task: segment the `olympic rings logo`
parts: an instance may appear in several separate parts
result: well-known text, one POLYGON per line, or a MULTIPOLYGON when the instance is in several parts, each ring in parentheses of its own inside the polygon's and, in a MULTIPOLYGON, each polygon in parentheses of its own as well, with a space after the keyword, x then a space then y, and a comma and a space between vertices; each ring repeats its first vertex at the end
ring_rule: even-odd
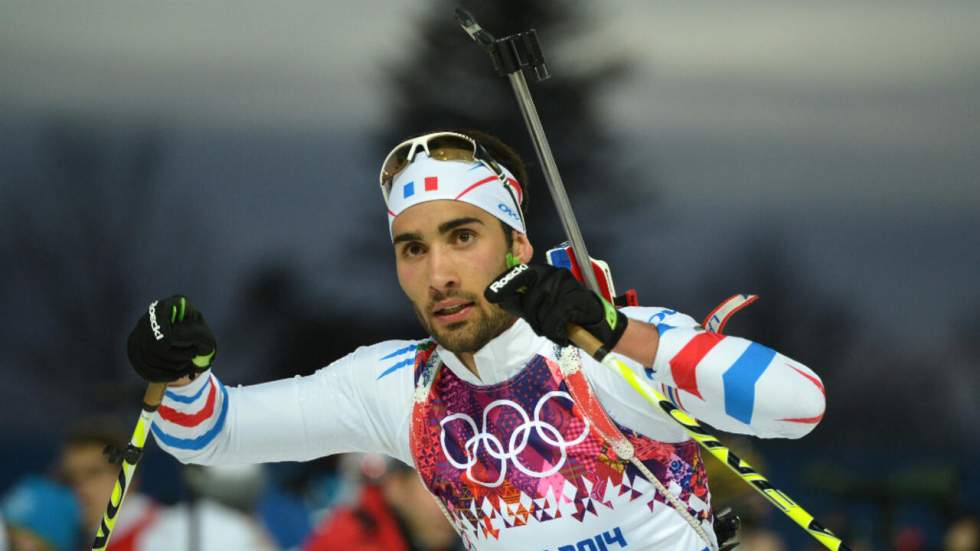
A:
POLYGON ((504 203, 498 203, 498 209, 512 218, 516 220, 520 220, 519 215, 512 209, 504 203))
POLYGON ((445 457, 456 468, 465 470, 470 480, 484 487, 499 487, 505 480, 509 463, 526 475, 537 478, 543 478, 553 475, 563 467, 568 457, 567 449, 584 441, 589 432, 589 421, 583 417, 584 426, 580 435, 571 440, 566 440, 558 428, 542 420, 540 416, 543 407, 548 400, 560 397, 572 402, 571 395, 562 391, 551 391, 541 397, 534 408, 533 419, 529 418, 525 410, 518 404, 510 400, 502 399, 490 403, 483 412, 482 426, 479 430, 474 420, 465 413, 455 413, 444 418, 440 423, 441 430, 440 441, 445 457), (526 466, 520 461, 519 456, 527 447, 532 430, 546 443, 559 449, 561 459, 544 471, 536 471, 526 466), (486 431, 489 412, 498 407, 508 407, 517 412, 522 421, 511 433, 505 449, 504 443, 496 436, 486 431), (458 420, 464 422, 474 433, 464 444, 465 459, 459 460, 450 453, 446 445, 446 425, 458 420), (473 468, 478 462, 477 455, 482 446, 487 454, 500 462, 499 476, 493 481, 482 481, 473 476, 473 468))

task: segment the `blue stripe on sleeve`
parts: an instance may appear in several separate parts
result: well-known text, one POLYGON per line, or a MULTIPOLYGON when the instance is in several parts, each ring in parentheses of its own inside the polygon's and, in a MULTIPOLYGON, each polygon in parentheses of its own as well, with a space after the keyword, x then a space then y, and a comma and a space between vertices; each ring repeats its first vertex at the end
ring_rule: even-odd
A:
POLYGON ((677 313, 676 310, 668 309, 664 309, 659 312, 655 314, 648 318, 647 322, 655 325, 659 325, 665 318, 669 316, 677 313))
POLYGON ((751 422, 754 406, 755 384, 764 372, 775 355, 775 351, 758 343, 751 343, 743 353, 723 375, 723 382, 725 397, 725 410, 728 415, 746 424, 751 422))
POLYGON ((213 427, 203 434, 197 437, 186 439, 176 437, 166 433, 155 424, 151 424, 151 429, 156 437, 164 444, 169 447, 180 449, 199 450, 207 446, 222 429, 225 422, 228 408, 228 395, 225 386, 218 382, 222 392, 222 408, 219 414, 217 421, 213 427))
POLYGON ((211 384, 210 377, 208 377, 208 382, 201 387, 193 396, 185 396, 177 394, 169 390, 164 393, 166 397, 174 401, 187 404, 192 403, 198 399, 209 386, 211 384))
POLYGON ((414 364, 415 362, 415 356, 406 359, 388 368, 379 375, 375 380, 379 380, 384 377, 392 373, 397 370, 414 364))
POLYGON ((383 360, 392 358, 417 349, 417 344, 411 344, 407 346, 399 349, 387 355, 380 358, 379 360, 383 360))

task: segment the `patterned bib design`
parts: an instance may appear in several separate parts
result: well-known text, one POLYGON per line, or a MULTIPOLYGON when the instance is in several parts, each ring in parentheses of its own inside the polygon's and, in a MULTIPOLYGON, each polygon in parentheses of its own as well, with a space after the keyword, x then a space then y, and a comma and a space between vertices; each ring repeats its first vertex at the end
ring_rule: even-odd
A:
MULTIPOLYGON (((438 368, 426 399, 415 404, 412 420, 411 447, 417 469, 428 489, 442 501, 467 544, 510 541, 507 534, 525 532, 521 526, 539 525, 534 534, 552 533, 554 540, 603 537, 592 534, 598 523, 590 521, 608 513, 617 518, 616 537, 599 542, 603 548, 627 547, 632 523, 647 523, 656 511, 669 506, 632 464, 617 457, 575 405, 556 362, 538 355, 517 376, 496 385, 476 386, 457 378, 448 367, 438 368), (624 509, 631 509, 635 514, 623 515, 624 509)), ((633 445, 638 458, 687 506, 690 513, 710 530, 711 519, 707 481, 697 443, 668 444, 656 441, 619 426, 633 445)), ((416 363, 416 379, 432 375, 433 364, 423 352, 416 363)))

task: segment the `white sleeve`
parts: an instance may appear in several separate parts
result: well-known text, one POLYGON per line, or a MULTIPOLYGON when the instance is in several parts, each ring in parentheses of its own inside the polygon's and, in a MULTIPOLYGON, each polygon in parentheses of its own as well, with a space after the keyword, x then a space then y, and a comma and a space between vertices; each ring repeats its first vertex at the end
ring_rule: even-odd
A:
MULTIPOLYGON (((653 366, 645 366, 619 355, 632 370, 642 376, 678 407, 719 430, 768 438, 799 438, 810 432, 822 418, 825 406, 825 391, 820 378, 809 368, 765 346, 743 338, 708 332, 689 316, 666 308, 632 307, 621 310, 630 318, 655 325, 661 337, 653 366)), ((613 380, 618 375, 600 374, 600 370, 611 371, 597 364, 593 369, 609 397, 599 396, 603 401, 620 402, 609 409, 615 419, 615 409, 625 410, 625 417, 635 425, 637 412, 645 411, 648 419, 635 428, 653 437, 649 432, 674 434, 661 424, 670 421, 623 382, 613 380)))
POLYGON ((408 341, 390 341, 369 347, 364 347, 306 377, 301 376, 251 386, 228 388, 209 370, 189 385, 167 391, 163 402, 154 417, 152 431, 158 444, 182 462, 205 464, 251 463, 281 461, 303 461, 331 454, 347 452, 369 452, 386 454, 412 464, 407 441, 412 402, 412 367, 416 344, 408 341))

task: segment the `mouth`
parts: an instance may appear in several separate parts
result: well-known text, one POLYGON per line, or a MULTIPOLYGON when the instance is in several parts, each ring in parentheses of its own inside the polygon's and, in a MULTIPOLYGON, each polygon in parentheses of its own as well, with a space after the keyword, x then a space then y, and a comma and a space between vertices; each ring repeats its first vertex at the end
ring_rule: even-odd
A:
POLYGON ((439 305, 432 311, 434 318, 439 322, 443 324, 452 324, 464 320, 472 311, 475 305, 475 302, 457 301, 452 302, 439 305))

